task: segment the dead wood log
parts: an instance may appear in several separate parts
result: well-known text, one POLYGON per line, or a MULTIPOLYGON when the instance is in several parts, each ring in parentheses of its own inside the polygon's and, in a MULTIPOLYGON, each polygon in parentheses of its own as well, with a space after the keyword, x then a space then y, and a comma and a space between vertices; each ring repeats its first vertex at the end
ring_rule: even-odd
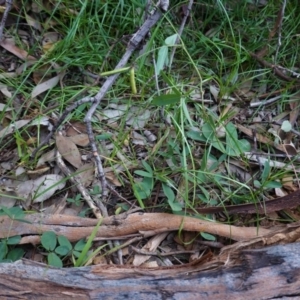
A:
POLYGON ((141 269, 99 265, 90 267, 59 269, 52 268, 25 260, 10 264, 0 264, 0 299, 7 299, 135 299, 228 299, 232 300, 237 299, 269 299, 289 297, 289 299, 299 299, 300 293, 300 243, 278 245, 260 249, 250 250, 243 250, 236 253, 237 260, 230 267, 222 266, 216 268, 217 261, 208 263, 200 268, 194 267, 178 269, 165 269, 161 270, 141 269))

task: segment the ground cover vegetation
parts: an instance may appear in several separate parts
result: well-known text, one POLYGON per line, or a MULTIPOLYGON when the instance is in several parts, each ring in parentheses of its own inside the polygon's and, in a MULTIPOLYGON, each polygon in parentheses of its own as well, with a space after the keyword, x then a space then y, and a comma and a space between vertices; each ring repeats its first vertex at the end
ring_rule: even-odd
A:
POLYGON ((12 225, 1 231, 0 261, 12 261, 25 257, 62 267, 111 262, 139 266, 169 266, 198 260, 206 253, 218 254, 220 248, 247 237, 249 226, 254 233, 274 225, 298 221, 299 217, 295 196, 299 188, 299 125, 298 121, 299 107, 299 7, 296 1, 207 0, 203 1, 173 1, 131 56, 125 67, 115 70, 135 33, 157 8, 151 1, 55 1, 14 1, 5 24, 1 43, 0 104, 0 135, 1 215, 12 223, 22 222, 24 228, 33 221, 31 215, 73 216, 87 219, 96 218, 93 229, 79 238, 69 232, 63 235, 49 231, 18 233, 12 225), (97 232, 103 229, 102 217, 130 215, 136 216, 136 212, 144 212, 158 226, 143 228, 153 234, 145 235, 138 231, 100 237, 97 232), (118 77, 91 116, 93 137, 85 124, 87 112, 93 103, 91 99, 115 73, 118 77), (192 226, 187 230, 183 215, 211 225, 201 231, 192 226), (240 226, 240 235, 221 234, 223 226, 240 226), (91 138, 95 139, 101 166, 94 163, 95 151, 90 146, 91 138), (268 205, 268 201, 280 197, 287 200, 268 205), (168 227, 178 217, 178 229, 168 227), (63 114, 64 120, 57 129, 56 124, 63 114), (49 132, 53 133, 46 144, 42 144, 49 136, 49 132), (156 223, 155 213, 161 218, 156 223))

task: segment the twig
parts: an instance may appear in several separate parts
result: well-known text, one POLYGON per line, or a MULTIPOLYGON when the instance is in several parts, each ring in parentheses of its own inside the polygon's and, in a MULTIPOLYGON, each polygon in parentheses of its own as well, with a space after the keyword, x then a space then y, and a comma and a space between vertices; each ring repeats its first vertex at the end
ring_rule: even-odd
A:
POLYGON ((13 0, 6 0, 6 8, 3 14, 2 19, 0 25, 0 43, 3 39, 3 33, 5 25, 9 12, 11 9, 13 2, 13 0))
POLYGON ((66 108, 62 115, 56 123, 52 128, 52 129, 45 139, 39 145, 32 153, 30 158, 34 158, 39 151, 44 145, 48 144, 50 140, 53 135, 64 121, 69 114, 71 112, 82 104, 92 102, 96 100, 92 97, 86 97, 78 101, 66 108))
POLYGON ((71 173, 71 172, 65 164, 63 160, 59 151, 56 151, 56 162, 58 166, 63 173, 65 175, 68 177, 70 181, 74 184, 85 200, 88 205, 92 210, 97 219, 99 219, 106 215, 107 217, 107 213, 106 209, 103 204, 99 205, 102 214, 100 213, 99 208, 95 206, 93 199, 90 196, 88 192, 82 184, 79 178, 75 175, 71 173))
POLYGON ((265 105, 271 104, 276 101, 282 98, 282 95, 281 95, 274 97, 270 99, 256 102, 250 103, 250 107, 259 107, 265 105))
POLYGON ((145 255, 163 256, 168 256, 182 254, 193 254, 198 251, 195 250, 193 251, 176 251, 164 253, 155 252, 147 251, 140 249, 137 248, 131 245, 129 247, 129 251, 133 251, 138 254, 145 255))
MULTIPOLYGON (((180 27, 178 31, 178 35, 176 39, 176 43, 174 44, 178 44, 180 36, 181 36, 185 25, 188 17, 192 8, 193 2, 195 1, 191 0, 190 0, 186 10, 184 14, 184 16, 180 27)), ((176 47, 173 47, 170 57, 169 67, 170 69, 174 58, 176 47)))
POLYGON ((283 3, 281 9, 279 13, 279 19, 277 27, 278 33, 278 39, 277 44, 276 51, 274 59, 274 64, 276 64, 279 51, 281 44, 281 40, 282 34, 281 36, 282 27, 282 23, 285 11, 286 4, 286 0, 283 0, 283 3))
POLYGON ((291 77, 286 75, 285 73, 280 70, 285 68, 273 64, 268 62, 263 59, 258 55, 253 53, 250 53, 250 56, 257 60, 262 66, 270 68, 274 70, 275 75, 276 75, 280 78, 288 82, 290 82, 295 81, 300 82, 300 81, 291 77))

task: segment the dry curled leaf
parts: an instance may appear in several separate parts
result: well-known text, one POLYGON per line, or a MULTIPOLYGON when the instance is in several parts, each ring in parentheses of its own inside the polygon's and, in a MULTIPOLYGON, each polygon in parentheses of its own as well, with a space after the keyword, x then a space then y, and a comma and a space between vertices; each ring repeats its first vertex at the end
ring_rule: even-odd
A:
POLYGON ((56 136, 56 145, 59 152, 65 160, 66 160, 75 167, 79 169, 82 165, 81 156, 79 151, 77 147, 74 142, 58 133, 56 136))

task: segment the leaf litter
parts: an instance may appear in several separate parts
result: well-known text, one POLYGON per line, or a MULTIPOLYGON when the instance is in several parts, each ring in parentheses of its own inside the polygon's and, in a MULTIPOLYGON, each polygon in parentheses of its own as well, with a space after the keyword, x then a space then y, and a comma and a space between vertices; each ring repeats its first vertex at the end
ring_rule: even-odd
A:
MULTIPOLYGON (((244 223, 239 216, 233 217, 226 212, 244 210, 243 205, 253 204, 264 209, 264 225, 274 219, 280 224, 280 202, 269 219, 267 202, 280 197, 294 199, 293 194, 299 192, 298 167, 298 92, 299 80, 294 76, 298 69, 270 63, 266 44, 256 45, 257 53, 249 55, 264 68, 242 73, 247 63, 241 64, 233 73, 234 66, 230 65, 230 49, 224 49, 225 63, 221 77, 215 76, 218 67, 211 62, 212 57, 204 53, 202 63, 205 69, 211 69, 209 75, 204 73, 205 80, 201 81, 194 71, 187 75, 178 60, 178 76, 171 73, 164 73, 165 68, 175 68, 170 63, 171 48, 176 44, 181 52, 182 41, 178 41, 178 34, 170 34, 163 39, 153 64, 147 62, 147 67, 154 66, 157 85, 141 83, 140 92, 142 99, 134 101, 128 84, 121 83, 108 97, 92 118, 92 122, 100 158, 104 165, 103 172, 109 186, 109 195, 102 204, 100 197, 103 187, 93 159, 88 130, 83 122, 87 107, 83 103, 73 111, 71 117, 39 152, 37 160, 32 163, 29 158, 42 139, 51 134, 62 111, 75 100, 80 99, 79 95, 83 90, 83 96, 95 93, 95 87, 90 86, 77 64, 67 63, 68 59, 55 59, 63 43, 67 43, 67 35, 49 14, 50 9, 57 9, 61 16, 75 18, 81 11, 77 8, 68 8, 62 4, 45 3, 41 0, 21 10, 21 4, 17 0, 15 7, 27 26, 7 25, 5 37, 0 44, 6 59, 1 65, 0 130, 0 161, 1 191, 0 206, 10 209, 20 204, 25 211, 33 208, 37 214, 53 206, 53 201, 62 202, 58 212, 65 217, 73 210, 86 218, 99 217, 99 207, 105 206, 107 211, 106 220, 111 216, 120 214, 129 215, 135 220, 135 210, 142 210, 146 212, 144 219, 136 218, 149 226, 136 226, 134 231, 112 231, 111 237, 120 238, 124 235, 137 233, 142 239, 143 243, 132 241, 132 249, 125 242, 119 260, 135 266, 172 266, 194 260, 208 251, 219 252, 213 247, 198 245, 217 239, 222 245, 234 240, 254 238, 257 224, 257 216, 262 210, 249 213, 249 217, 244 223), (248 227, 238 227, 238 235, 229 235, 227 225, 215 221, 231 222, 232 228, 241 222, 248 227), (214 229, 202 228, 188 224, 199 220, 208 220, 214 229), (76 206, 75 199, 78 191, 86 201, 76 206), (156 258, 169 252, 173 253, 167 260, 156 258), (65 191, 75 201, 68 203, 65 196, 65 191), (170 214, 158 215, 164 220, 157 221, 155 214, 163 212, 170 214), (71 101, 64 105, 57 104, 58 99, 71 101), (24 174, 18 174, 18 166, 24 167, 24 174), (76 91, 75 95, 65 93, 68 89, 76 91), (293 83, 288 88, 282 79, 293 83), (66 165, 59 164, 59 154, 66 165), (168 226, 171 220, 180 225, 168 226), (193 253, 177 254, 193 249, 193 253), (268 68, 274 70, 273 74, 268 74, 268 68), (170 231, 178 232, 176 238, 170 231), (44 16, 35 13, 45 11, 44 16), (186 214, 188 218, 179 217, 186 214)), ((203 41, 222 42, 222 34, 218 35, 217 25, 207 23, 203 14, 203 41)), ((96 65, 82 65, 88 72, 98 74, 102 72, 96 65)), ((278 29, 275 22, 274 28, 269 34, 267 44, 271 43, 278 29)), ((80 237, 67 234, 69 241, 77 241, 80 237)), ((138 80, 143 81, 144 71, 139 69, 138 80)), ((299 220, 299 214, 294 210, 292 221, 299 220)), ((192 18, 186 27, 191 28, 196 24, 192 18)), ((260 225, 262 234, 270 233, 260 225)), ((300 204, 291 201, 291 209, 300 204)), ((6 238, 8 233, 3 232, 1 238, 6 238)), ((182 40, 187 43, 184 30, 182 40)), ((193 18, 202 18, 193 12, 193 18)), ((32 234, 25 229, 24 234, 32 234)), ((10 234, 20 234, 14 230, 10 234)), ((94 261, 100 260, 101 254, 94 261)))

